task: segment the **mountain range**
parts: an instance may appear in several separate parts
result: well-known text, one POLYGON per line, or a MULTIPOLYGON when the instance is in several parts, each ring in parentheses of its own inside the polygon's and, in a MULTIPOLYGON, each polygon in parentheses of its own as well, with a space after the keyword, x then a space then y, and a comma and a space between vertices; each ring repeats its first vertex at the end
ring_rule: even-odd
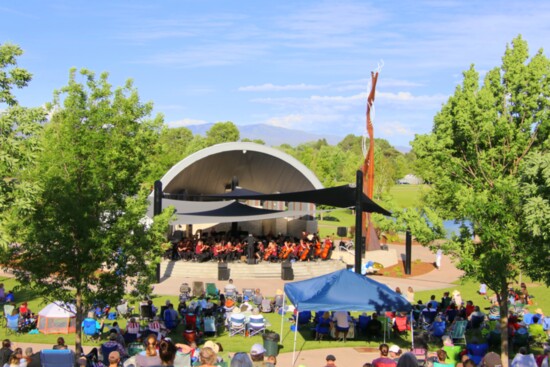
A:
MULTIPOLYGON (((246 139, 254 140, 259 139, 263 141, 269 146, 279 146, 283 144, 287 144, 291 146, 296 146, 304 143, 317 141, 324 138, 330 145, 337 145, 345 136, 341 136, 326 134, 318 134, 299 130, 280 127, 264 124, 252 124, 250 125, 238 125, 241 139, 246 139)), ((199 124, 186 126, 194 134, 203 135, 215 124, 211 123, 199 124)), ((411 149, 410 147, 396 146, 394 148, 403 153, 408 153, 411 149)))

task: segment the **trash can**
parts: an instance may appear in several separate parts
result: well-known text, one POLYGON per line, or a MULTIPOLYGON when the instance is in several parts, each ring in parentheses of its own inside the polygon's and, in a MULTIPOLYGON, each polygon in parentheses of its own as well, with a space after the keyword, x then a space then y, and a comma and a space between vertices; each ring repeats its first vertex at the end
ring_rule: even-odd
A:
POLYGON ((268 356, 278 356, 279 346, 278 347, 278 343, 280 340, 280 335, 274 332, 265 332, 263 335, 263 345, 266 351, 265 355, 268 356))

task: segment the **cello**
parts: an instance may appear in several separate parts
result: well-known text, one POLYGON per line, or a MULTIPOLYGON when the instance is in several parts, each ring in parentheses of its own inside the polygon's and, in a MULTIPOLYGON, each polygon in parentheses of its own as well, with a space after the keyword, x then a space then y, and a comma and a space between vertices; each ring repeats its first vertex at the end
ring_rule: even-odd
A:
POLYGON ((315 249, 314 254, 315 258, 319 258, 320 257, 322 252, 321 245, 320 241, 317 239, 315 243, 315 249))
POLYGON ((300 261, 304 261, 307 260, 308 255, 310 250, 309 245, 306 244, 304 248, 303 247, 299 255, 300 261))
POLYGON ((332 245, 332 241, 328 238, 326 238, 324 242, 323 248, 321 254, 321 258, 322 260, 326 260, 331 249, 333 244, 332 245))

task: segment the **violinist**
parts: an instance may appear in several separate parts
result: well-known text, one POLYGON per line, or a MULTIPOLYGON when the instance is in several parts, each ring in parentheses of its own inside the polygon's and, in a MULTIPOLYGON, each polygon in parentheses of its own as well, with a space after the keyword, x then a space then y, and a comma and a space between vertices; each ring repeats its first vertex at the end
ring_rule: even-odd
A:
POLYGON ((215 244, 212 249, 212 255, 215 261, 222 262, 223 260, 223 252, 222 254, 223 247, 220 242, 219 242, 215 244))
POLYGON ((209 250, 209 246, 202 241, 200 239, 197 243, 196 249, 197 257, 198 262, 203 262, 208 261, 211 255, 209 250))
POLYGON ((255 255, 257 262, 258 263, 262 261, 264 257, 265 249, 264 244, 262 241, 258 241, 257 251, 256 251, 255 255))
POLYGON ((240 241, 235 245, 234 249, 234 253, 237 260, 240 260, 243 255, 244 249, 243 250, 243 245, 240 241))
POLYGON ((232 244, 231 241, 228 241, 225 246, 226 260, 226 262, 232 262, 234 259, 234 249, 232 244))
POLYGON ((176 248, 178 256, 178 258, 183 259, 184 259, 185 255, 186 245, 184 241, 182 240, 180 240, 177 244, 177 248, 176 248))

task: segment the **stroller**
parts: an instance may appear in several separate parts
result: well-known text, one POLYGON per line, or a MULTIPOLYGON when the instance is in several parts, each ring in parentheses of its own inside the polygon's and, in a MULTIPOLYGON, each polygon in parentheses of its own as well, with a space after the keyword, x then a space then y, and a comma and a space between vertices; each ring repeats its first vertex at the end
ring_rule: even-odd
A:
POLYGON ((179 299, 180 297, 180 302, 184 302, 190 299, 191 288, 189 287, 188 283, 182 283, 180 287, 180 294, 179 299))

